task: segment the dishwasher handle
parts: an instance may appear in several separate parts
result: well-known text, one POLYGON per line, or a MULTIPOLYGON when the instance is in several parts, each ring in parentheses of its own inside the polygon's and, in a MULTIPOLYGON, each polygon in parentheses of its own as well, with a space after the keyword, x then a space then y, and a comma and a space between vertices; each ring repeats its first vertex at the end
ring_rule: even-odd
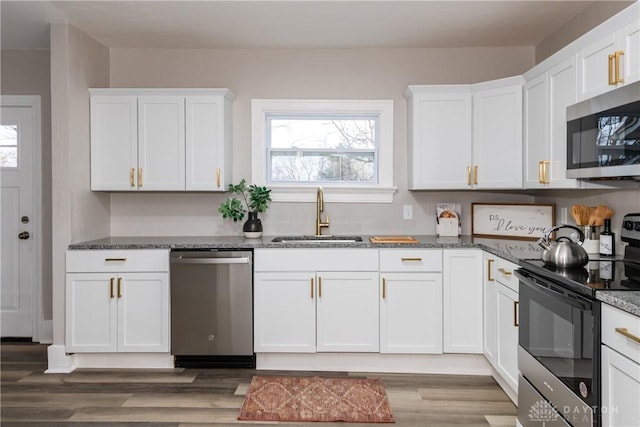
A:
POLYGON ((171 263, 176 264, 249 264, 249 257, 238 257, 216 258, 195 258, 179 256, 171 259, 171 263))

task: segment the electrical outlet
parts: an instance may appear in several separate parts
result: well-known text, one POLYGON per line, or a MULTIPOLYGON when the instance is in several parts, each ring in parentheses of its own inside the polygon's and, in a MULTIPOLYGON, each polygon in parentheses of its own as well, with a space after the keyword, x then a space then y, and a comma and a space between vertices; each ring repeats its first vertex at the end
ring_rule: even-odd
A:
POLYGON ((403 205, 403 219, 406 220, 412 220, 413 218, 413 206, 411 205, 403 205))

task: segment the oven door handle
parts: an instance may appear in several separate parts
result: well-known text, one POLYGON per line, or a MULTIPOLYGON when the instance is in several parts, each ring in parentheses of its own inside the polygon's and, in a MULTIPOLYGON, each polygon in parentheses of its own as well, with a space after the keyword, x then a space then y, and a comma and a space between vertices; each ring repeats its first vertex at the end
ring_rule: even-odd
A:
POLYGON ((533 277, 527 270, 517 269, 514 273, 524 284, 539 292, 550 294, 572 306, 582 309, 589 309, 593 306, 591 301, 573 293, 572 292, 570 297, 567 293, 560 292, 554 289, 552 286, 560 287, 560 285, 555 285, 537 276, 533 277))

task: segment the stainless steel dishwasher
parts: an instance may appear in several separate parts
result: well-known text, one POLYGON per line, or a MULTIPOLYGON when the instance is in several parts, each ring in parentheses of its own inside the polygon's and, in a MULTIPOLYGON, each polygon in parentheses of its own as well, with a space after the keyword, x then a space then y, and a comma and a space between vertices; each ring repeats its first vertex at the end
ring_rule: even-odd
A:
POLYGON ((176 367, 255 367, 255 355, 253 349, 253 274, 252 251, 204 250, 202 251, 172 251, 170 271, 171 281, 171 350, 175 358, 176 367))

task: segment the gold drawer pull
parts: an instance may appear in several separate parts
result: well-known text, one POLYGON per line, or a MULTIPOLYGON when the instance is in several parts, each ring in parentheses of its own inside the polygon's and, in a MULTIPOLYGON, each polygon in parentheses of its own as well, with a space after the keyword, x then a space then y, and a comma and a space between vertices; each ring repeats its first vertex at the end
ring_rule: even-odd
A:
POLYGON ((611 85, 615 85, 616 81, 614 75, 614 69, 615 55, 611 54, 609 55, 608 56, 608 84, 611 85))
POLYGON ((487 281, 494 281, 494 279, 491 274, 492 270, 492 265, 494 261, 493 259, 488 259, 487 262, 487 281))
POLYGON ((629 332, 627 328, 615 328, 615 331, 620 334, 633 341, 639 344, 640 344, 640 337, 637 336, 629 332))
POLYGON ((135 172, 135 168, 131 168, 130 171, 129 175, 130 187, 134 188, 135 186, 135 182, 134 178, 135 172))
POLYGON ((474 184, 477 185, 478 183, 478 166, 474 166, 474 184))
POLYGON ((117 296, 118 298, 122 298, 122 288, 121 290, 122 284, 122 279, 120 276, 117 280, 117 296))
POLYGON ((401 261, 406 262, 421 262, 422 260, 422 258, 418 257, 403 257, 402 256, 401 261))
POLYGON ((624 78, 620 76, 620 68, 621 68, 620 64, 621 60, 620 55, 624 55, 624 51, 616 51, 614 55, 615 59, 615 81, 617 84, 622 83, 624 83, 624 78))
POLYGON ((471 166, 467 166, 467 184, 470 185, 472 184, 471 175, 471 166))
POLYGON ((114 278, 110 278, 110 298, 114 298, 114 278))
POLYGON ((105 258, 105 262, 126 262, 127 260, 127 258, 105 258))
POLYGON ((310 294, 312 300, 314 297, 314 278, 311 278, 310 281, 310 294))
POLYGON ((504 274, 505 275, 509 276, 512 275, 512 272, 504 269, 505 268, 498 268, 498 271, 504 274))
POLYGON ((321 277, 318 277, 318 298, 321 298, 322 296, 322 282, 321 277))
POLYGON ((382 298, 385 299, 386 297, 386 279, 384 278, 382 278, 382 298))
POLYGON ((144 169, 140 168, 138 170, 138 185, 140 188, 143 187, 143 170, 144 169))

